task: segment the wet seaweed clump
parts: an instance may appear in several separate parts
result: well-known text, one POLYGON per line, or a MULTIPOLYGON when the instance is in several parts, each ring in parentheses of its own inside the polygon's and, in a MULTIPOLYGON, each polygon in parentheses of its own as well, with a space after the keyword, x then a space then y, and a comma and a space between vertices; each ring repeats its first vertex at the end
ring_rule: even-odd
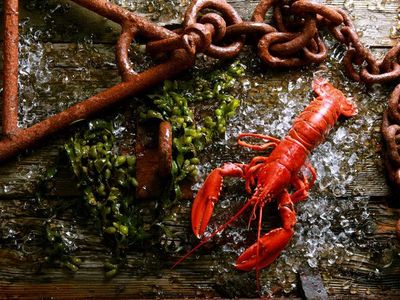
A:
POLYGON ((141 122, 163 120, 171 122, 173 130, 173 163, 170 186, 166 188, 165 196, 155 200, 150 216, 143 213, 142 208, 135 200, 137 182, 135 176, 136 156, 119 154, 115 133, 122 131, 114 127, 111 122, 96 120, 89 123, 88 129, 76 133, 65 146, 71 167, 78 181, 78 185, 83 192, 84 205, 91 214, 90 221, 96 224, 106 244, 113 254, 105 263, 106 277, 113 277, 124 263, 128 249, 140 248, 145 240, 148 245, 158 244, 157 249, 165 252, 176 251, 180 246, 162 244, 166 240, 174 240, 173 233, 168 227, 168 222, 172 220, 181 195, 180 185, 183 181, 196 178, 199 161, 196 155, 214 140, 221 137, 225 132, 228 119, 234 115, 240 103, 234 96, 229 94, 235 85, 237 78, 243 74, 245 68, 239 63, 234 63, 226 68, 211 72, 205 76, 198 74, 187 80, 166 81, 154 94, 146 96, 153 100, 152 107, 143 107, 139 112, 141 122))
MULTIPOLYGON (((145 233, 142 218, 135 205, 135 190, 137 182, 134 176, 136 157, 132 155, 119 155, 115 140, 114 129, 111 123, 101 120, 96 120, 89 123, 88 130, 76 133, 65 146, 73 171, 78 180, 78 185, 83 191, 84 203, 101 232, 107 245, 111 248, 114 256, 117 260, 123 258, 128 247, 144 239, 145 233)), ((117 273, 111 269, 112 273, 117 273)))
POLYGON ((45 232, 44 235, 45 239, 44 243, 45 255, 45 261, 49 263, 54 263, 58 262, 63 266, 73 272, 77 272, 82 262, 80 258, 76 257, 71 254, 73 250, 70 241, 66 239, 62 233, 60 228, 58 228, 56 224, 48 222, 43 228, 45 232))
POLYGON ((179 199, 181 195, 180 184, 186 180, 193 180, 198 174, 197 166, 200 162, 197 156, 198 152, 203 150, 215 140, 225 134, 228 120, 235 115, 241 101, 231 94, 239 77, 243 75, 245 70, 243 65, 237 61, 225 68, 220 68, 208 73, 203 70, 193 76, 193 80, 165 81, 161 89, 148 97, 152 100, 153 104, 151 108, 146 108, 140 115, 142 121, 154 119, 170 121, 173 131, 173 146, 172 189, 175 195, 175 199, 179 199))

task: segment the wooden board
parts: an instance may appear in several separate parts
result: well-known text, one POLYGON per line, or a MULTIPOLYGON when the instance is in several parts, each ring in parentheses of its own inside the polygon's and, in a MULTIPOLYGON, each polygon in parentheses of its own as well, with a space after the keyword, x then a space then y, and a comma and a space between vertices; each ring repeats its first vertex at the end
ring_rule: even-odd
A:
MULTIPOLYGON (((245 274, 234 271, 230 263, 234 261, 235 255, 225 255, 217 250, 223 246, 223 242, 217 242, 203 251, 201 255, 192 257, 173 270, 168 269, 177 257, 159 253, 154 245, 145 251, 133 249, 127 259, 128 265, 112 280, 104 280, 103 262, 107 256, 106 250, 93 225, 79 218, 69 209, 52 220, 70 230, 76 235, 75 240, 79 247, 75 254, 84 260, 80 272, 73 274, 56 265, 40 268, 38 262, 42 257, 39 243, 34 240, 35 234, 52 215, 52 209, 66 203, 80 201, 81 194, 65 161, 58 163, 59 149, 75 130, 82 128, 78 125, 74 128, 49 138, 40 146, 0 166, 0 295, 4 298, 16 297, 25 298, 37 297, 51 298, 128 297, 132 298, 233 297, 256 297, 254 274, 245 274), (36 199, 37 189, 46 171, 54 164, 59 164, 60 171, 55 180, 53 188, 40 204, 36 199)), ((21 1, 21 20, 33 28, 22 33, 22 37, 31 39, 28 49, 42 57, 35 60, 46 72, 27 85, 22 95, 28 107, 34 102, 36 106, 33 110, 39 120, 81 99, 85 95, 89 96, 120 81, 114 61, 113 46, 118 36, 120 27, 68 1, 21 1), (32 37, 34 32, 50 30, 48 34, 32 37), (51 15, 43 17, 43 9, 48 9, 51 15), (39 87, 32 90, 28 86, 39 87)), ((400 217, 399 200, 395 199, 386 183, 379 157, 367 157, 359 163, 356 178, 341 197, 326 196, 334 202, 352 202, 359 193, 369 198, 366 208, 369 214, 368 223, 369 233, 362 235, 376 251, 362 248, 347 254, 346 259, 335 267, 321 267, 307 271, 307 258, 300 258, 307 276, 320 273, 325 289, 331 298, 344 299, 385 297, 394 299, 400 297, 400 270, 399 243, 395 237, 395 222, 400 217), (389 253, 379 253, 387 248, 389 253)), ((396 41, 389 38, 391 27, 397 25, 399 5, 397 1, 346 1, 332 0, 325 2, 336 7, 344 7, 351 10, 357 27, 362 34, 362 41, 379 55, 396 41)), ((175 1, 173 5, 167 1, 161 0, 156 1, 157 5, 142 1, 122 1, 127 7, 161 24, 179 24, 184 10, 188 4, 187 0, 175 1)), ((269 89, 299 77, 303 71, 293 69, 290 74, 262 71, 258 63, 248 70, 250 83, 261 85, 261 90, 253 90, 253 93, 269 93, 269 89)), ((169 225, 183 241, 190 239, 188 207, 182 207, 177 222, 169 225)), ((249 19, 257 1, 231 0, 231 4, 245 19, 249 19)), ((275 294, 293 298, 301 297, 301 280, 296 278, 297 287, 288 293, 283 292, 279 285, 273 284, 275 294)), ((353 85, 351 92, 358 92, 361 97, 371 91, 353 85)), ((123 110, 117 106, 109 114, 116 116, 123 110)), ((185 246, 189 248, 196 243, 191 239, 185 246)), ((140 55, 131 54, 133 58, 140 63, 140 55)), ((29 60, 28 52, 24 52, 21 58, 29 60)), ((21 118, 21 122, 26 126, 29 122, 21 118)), ((278 268, 279 263, 270 268, 278 268)), ((275 215, 272 221, 278 221, 275 215)))

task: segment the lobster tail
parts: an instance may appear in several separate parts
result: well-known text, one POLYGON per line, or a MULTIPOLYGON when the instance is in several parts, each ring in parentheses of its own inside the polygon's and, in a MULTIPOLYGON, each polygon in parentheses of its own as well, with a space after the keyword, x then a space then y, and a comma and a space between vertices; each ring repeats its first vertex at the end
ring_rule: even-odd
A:
POLYGON ((342 92, 334 87, 325 79, 315 79, 312 84, 313 89, 318 96, 318 97, 311 102, 295 121, 292 128, 289 132, 289 136, 310 151, 322 142, 336 122, 340 115, 347 117, 357 114, 357 107, 346 98, 342 92))
POLYGON ((320 97, 325 99, 330 98, 339 103, 340 107, 340 114, 346 117, 351 117, 357 114, 358 111, 356 105, 350 102, 341 91, 332 86, 328 81, 328 80, 320 78, 315 78, 312 83, 312 87, 315 93, 320 97))

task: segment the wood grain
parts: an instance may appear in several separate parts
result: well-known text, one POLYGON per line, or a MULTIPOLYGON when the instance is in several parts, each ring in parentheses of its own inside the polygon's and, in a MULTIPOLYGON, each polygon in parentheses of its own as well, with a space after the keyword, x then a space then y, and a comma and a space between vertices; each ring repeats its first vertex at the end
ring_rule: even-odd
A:
MULTIPOLYGON (((69 205, 81 200, 81 193, 77 187, 71 171, 63 158, 59 163, 59 149, 73 133, 81 128, 78 123, 74 128, 45 140, 41 145, 0 166, 0 298, 51 298, 66 299, 89 298, 140 298, 257 297, 256 293, 248 288, 232 292, 227 285, 231 284, 254 285, 254 274, 228 273, 240 280, 226 283, 214 268, 216 259, 222 258, 208 249, 203 250, 202 255, 191 257, 178 268, 170 270, 171 265, 178 257, 162 253, 153 245, 144 250, 132 250, 127 257, 127 265, 115 279, 104 280, 103 263, 108 254, 93 224, 75 216, 69 205), (47 219, 54 217, 57 209, 66 206, 66 210, 52 221, 74 230, 79 247, 75 254, 83 259, 81 270, 74 275, 56 265, 42 265, 43 253, 39 242, 26 243, 26 238, 40 232, 47 219), (54 164, 58 164, 59 172, 45 198, 39 203, 36 198, 38 187, 46 171, 54 164)), ((31 1, 21 0, 21 20, 26 21, 29 16, 33 30, 51 30, 51 34, 40 37, 38 42, 43 46, 48 71, 52 74, 44 84, 50 86, 50 92, 34 95, 39 104, 35 112, 40 120, 62 108, 56 106, 61 100, 67 105, 80 100, 73 92, 93 94, 120 81, 114 60, 113 46, 119 34, 119 26, 66 0, 31 1), (43 8, 56 10, 52 25, 43 16, 43 8), (85 39, 91 40, 90 44, 82 43, 85 39), (71 79, 66 83, 66 77, 71 79)), ((352 201, 356 187, 363 186, 362 195, 371 197, 368 203, 372 233, 365 237, 372 245, 377 242, 379 250, 385 247, 397 251, 389 265, 382 258, 379 252, 373 256, 365 249, 353 254, 350 259, 332 269, 319 269, 325 287, 331 299, 380 298, 395 299, 400 297, 400 270, 399 243, 395 237, 395 222, 400 217, 399 201, 392 195, 381 168, 373 157, 360 163, 360 171, 342 201, 352 201)), ((362 37, 362 41, 376 52, 381 49, 385 50, 396 41, 389 38, 390 28, 396 24, 399 6, 398 1, 329 0, 325 2, 332 6, 349 8, 362 37)), ((180 23, 184 9, 188 4, 187 0, 174 1, 174 5, 163 0, 155 1, 161 6, 158 12, 148 1, 140 0, 126 7, 160 24, 176 25, 180 23)), ((189 240, 189 208, 181 208, 178 222, 169 225, 177 234, 177 239, 189 240)), ((229 2, 245 19, 249 19, 257 1, 231 0, 229 2)), ((293 298, 302 297, 298 289, 287 295, 278 291, 277 295, 293 298)), ((265 86, 278 84, 276 78, 265 76, 265 86)), ((121 112, 121 108, 115 108, 108 114, 117 115, 121 112)), ((301 71, 292 70, 289 76, 298 77, 301 71)), ((140 55, 131 54, 133 58, 141 65, 140 55)), ((260 72, 256 66, 251 72, 260 72)), ((278 222, 276 215, 271 222, 278 222)))

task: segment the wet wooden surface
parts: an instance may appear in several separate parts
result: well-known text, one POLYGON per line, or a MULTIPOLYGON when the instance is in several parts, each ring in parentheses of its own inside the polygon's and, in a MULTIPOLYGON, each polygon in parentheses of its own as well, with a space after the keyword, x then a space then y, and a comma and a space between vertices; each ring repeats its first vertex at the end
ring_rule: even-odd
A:
MULTIPOLYGON (((158 257, 151 252, 129 254, 127 267, 113 280, 104 280, 103 262, 107 255, 100 239, 89 227, 79 226, 70 210, 55 222, 74 227, 79 245, 78 256, 85 260, 80 272, 72 274, 56 266, 38 270, 34 257, 12 243, 8 235, 20 243, 30 231, 41 227, 47 218, 35 213, 37 188, 45 172, 58 161, 60 145, 74 132, 70 130, 45 140, 41 146, 0 166, 0 297, 7 298, 15 296, 23 298, 37 297, 50 298, 133 297, 229 297, 209 275, 210 266, 215 258, 206 255, 199 260, 194 259, 183 263, 181 270, 169 270, 172 259, 168 257, 158 257), (145 269, 138 269, 144 262, 145 269)), ((21 19, 30 18, 29 22, 34 25, 35 30, 51 30, 51 35, 40 37, 41 51, 46 54, 48 70, 52 74, 44 84, 51 86, 51 91, 44 95, 38 95, 37 100, 43 103, 35 109, 39 120, 46 117, 64 95, 72 95, 77 91, 93 94, 120 81, 115 65, 112 48, 118 35, 118 26, 67 1, 58 1, 63 5, 52 12, 51 24, 42 14, 42 10, 31 6, 30 1, 21 0, 21 19), (85 37, 91 40, 90 45, 82 46, 78 41, 85 37), (65 79, 66 73, 71 80, 66 84, 65 79)), ((400 216, 400 209, 394 204, 388 205, 388 200, 394 197, 387 185, 383 174, 374 161, 367 158, 353 186, 364 186, 364 194, 371 197, 368 205, 374 229, 370 240, 397 246, 397 254, 389 267, 382 268, 382 260, 369 257, 363 250, 353 256, 334 274, 321 273, 324 286, 331 298, 348 299, 372 297, 400 298, 400 247, 395 238, 395 222, 400 216), (379 276, 370 275, 379 270, 379 276)), ((389 38, 391 27, 398 23, 399 5, 397 1, 347 1, 331 0, 325 2, 336 7, 345 7, 351 10, 364 44, 368 45, 377 53, 384 51, 396 41, 389 38)), ((44 205, 51 206, 61 202, 76 201, 81 195, 75 184, 71 172, 65 164, 60 166, 60 172, 56 179, 55 186, 44 205)), ((156 7, 143 0, 127 7, 136 9, 144 16, 164 24, 179 24, 179 12, 184 10, 186 2, 181 0, 182 5, 167 5, 158 13, 156 7)), ((248 19, 257 1, 234 0, 230 2, 244 18, 248 19)), ((183 232, 188 232, 188 211, 184 208, 179 223, 174 226, 183 232)), ((35 1, 56 8, 55 1, 35 1)), ((299 290, 287 295, 291 298, 301 297, 299 290)), ((255 294, 240 293, 232 295, 247 297, 255 294)), ((350 187, 347 200, 352 201, 351 191, 355 189, 350 187)), ((72 97, 66 104, 79 100, 72 97)), ((114 108, 113 113, 118 114, 119 108, 114 108)), ((163 5, 169 1, 158 1, 163 5)), ((275 78, 266 78, 272 82, 275 78)))

